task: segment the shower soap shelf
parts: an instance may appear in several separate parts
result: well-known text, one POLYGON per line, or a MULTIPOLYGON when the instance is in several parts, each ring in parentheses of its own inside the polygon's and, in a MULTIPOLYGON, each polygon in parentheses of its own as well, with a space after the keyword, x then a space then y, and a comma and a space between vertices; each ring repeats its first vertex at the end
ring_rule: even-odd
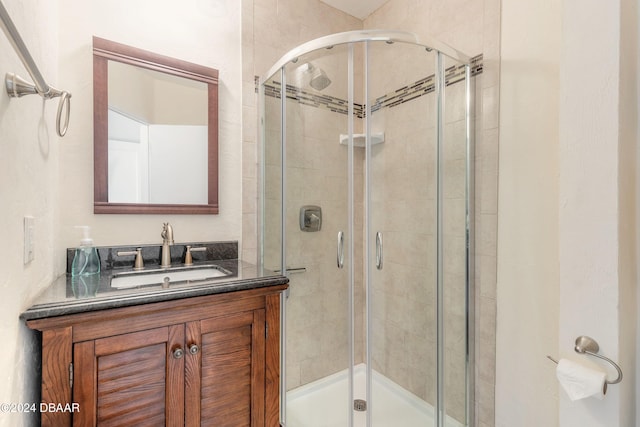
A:
MULTIPOLYGON (((361 148, 365 147, 366 141, 366 134, 353 134, 353 146, 356 147, 361 148)), ((379 144, 384 142, 385 135, 382 131, 381 133, 371 133, 371 145, 379 144)), ((345 134, 340 134, 340 145, 348 145, 349 135, 345 134)))

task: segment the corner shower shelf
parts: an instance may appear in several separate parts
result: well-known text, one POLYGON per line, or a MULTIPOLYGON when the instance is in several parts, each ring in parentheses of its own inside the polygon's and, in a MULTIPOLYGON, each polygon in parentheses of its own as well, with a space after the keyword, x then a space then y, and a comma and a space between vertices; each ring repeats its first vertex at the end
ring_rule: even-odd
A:
MULTIPOLYGON (((366 134, 353 134, 353 143, 354 147, 361 147, 359 148, 365 147, 366 141, 366 134)), ((371 144, 374 145, 379 144, 384 142, 385 136, 383 131, 379 133, 371 133, 371 144)), ((340 145, 348 145, 348 141, 349 135, 345 134, 340 134, 340 145)))

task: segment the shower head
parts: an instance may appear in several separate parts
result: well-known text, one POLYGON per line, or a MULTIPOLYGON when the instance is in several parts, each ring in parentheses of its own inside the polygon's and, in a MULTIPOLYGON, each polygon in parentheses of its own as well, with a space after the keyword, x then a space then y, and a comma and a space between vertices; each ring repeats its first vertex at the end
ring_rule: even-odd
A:
POLYGON ((331 81, 328 77, 326 73, 321 68, 317 67, 310 63, 306 63, 303 67, 304 73, 308 73, 310 75, 310 79, 308 83, 312 88, 316 90, 321 91, 330 85, 331 81))
POLYGON ((314 89, 321 91, 330 85, 331 81, 323 70, 319 68, 315 68, 312 72, 311 81, 310 79, 309 85, 314 89))

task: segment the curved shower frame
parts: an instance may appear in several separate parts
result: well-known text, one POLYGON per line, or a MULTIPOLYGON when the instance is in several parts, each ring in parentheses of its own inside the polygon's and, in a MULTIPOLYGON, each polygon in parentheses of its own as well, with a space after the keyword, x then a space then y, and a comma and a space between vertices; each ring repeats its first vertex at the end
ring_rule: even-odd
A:
POLYGON ((444 54, 453 59, 466 64, 470 64, 471 58, 463 53, 433 38, 420 38, 413 33, 402 31, 372 30, 364 30, 360 31, 353 31, 338 33, 318 38, 302 44, 289 51, 278 60, 269 70, 266 74, 266 78, 272 76, 289 62, 296 61, 298 57, 318 49, 328 48, 335 45, 371 41, 398 42, 410 43, 423 46, 429 49, 433 49, 444 54))
MULTIPOLYGON (((436 93, 443 93, 445 87, 444 74, 445 69, 442 54, 465 65, 465 85, 466 101, 465 105, 466 139, 465 191, 466 271, 466 356, 466 426, 474 426, 474 336, 475 298, 473 278, 474 264, 473 258, 474 236, 473 230, 474 170, 473 160, 475 156, 472 138, 471 103, 472 90, 470 65, 471 57, 433 38, 419 37, 411 32, 382 30, 363 30, 338 33, 318 38, 300 45, 286 53, 272 66, 260 82, 261 92, 267 80, 280 72, 280 99, 286 100, 287 75, 285 69, 287 64, 297 62, 299 57, 321 49, 330 49, 337 45, 350 44, 349 56, 353 59, 353 44, 371 42, 406 43, 424 47, 428 52, 437 51, 436 93)), ((438 96, 438 113, 437 162, 438 166, 437 199, 437 334, 438 349, 437 358, 437 397, 435 419, 436 426, 444 427, 447 415, 443 404, 444 388, 444 345, 443 284, 442 225, 443 219, 442 204, 443 185, 440 176, 443 161, 441 144, 444 136, 443 105, 442 96, 438 96)), ((286 399, 285 359, 286 309, 285 301, 288 294, 283 294, 281 324, 281 426, 287 425, 284 419, 286 399)), ((371 387, 369 379, 371 372, 370 348, 371 338, 369 324, 370 312, 368 267, 365 271, 366 301, 366 334, 367 396, 371 396, 371 387)), ((286 132, 281 131, 281 167, 283 171, 280 184, 282 213, 286 205, 286 132)), ((261 167, 261 192, 260 208, 262 213, 259 244, 260 264, 264 265, 264 193, 265 174, 261 167)), ((285 216, 281 215, 281 271, 287 275, 286 256, 286 238, 285 216)), ((371 111, 367 101, 365 116, 366 141, 370 141, 372 135, 369 119, 371 111)), ((349 120, 348 129, 350 137, 349 158, 353 160, 353 121, 349 120)), ((286 129, 286 102, 281 102, 281 130, 286 129)), ((353 326, 352 295, 350 295, 350 313, 351 343, 353 343, 353 326)), ((366 181, 369 175, 370 150, 366 150, 366 181)), ((353 100, 350 94, 348 115, 353 118, 353 100)), ((368 213, 365 207, 365 228, 369 236, 368 213)), ((370 260, 370 246, 367 242, 365 259, 370 260)), ((349 69, 349 85, 353 85, 353 70, 349 69)), ((353 349, 351 349, 351 365, 349 371, 353 377, 353 349)), ((353 195, 353 181, 349 181, 349 193, 353 195)), ((351 294, 353 293, 353 272, 349 272, 351 279, 351 294)), ((371 426, 371 415, 367 412, 367 426, 371 426)), ((350 385, 349 394, 353 401, 353 386, 350 385)), ((264 126, 264 107, 262 109, 262 126, 264 126)), ((367 88, 364 99, 368 99, 367 88)), ((309 64, 309 72, 314 65, 309 64)), ((353 427, 353 417, 349 424, 353 427)), ((339 259, 338 267, 342 269, 339 259)))

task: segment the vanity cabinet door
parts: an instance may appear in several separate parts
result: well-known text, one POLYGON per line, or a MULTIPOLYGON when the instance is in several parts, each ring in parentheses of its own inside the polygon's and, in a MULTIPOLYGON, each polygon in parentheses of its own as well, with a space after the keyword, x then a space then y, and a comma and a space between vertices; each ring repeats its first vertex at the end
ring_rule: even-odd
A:
POLYGON ((42 331, 42 402, 73 403, 79 404, 79 412, 48 412, 42 414, 42 426, 148 426, 279 427, 279 406, 280 292, 287 286, 275 286, 251 290, 206 296, 34 320, 27 322, 30 328, 42 331))
POLYGON ((73 426, 122 426, 126 425, 145 426, 173 426, 184 425, 184 329, 183 325, 163 327, 77 343, 74 346, 74 370, 76 374, 73 390, 74 401, 79 403, 81 411, 73 416, 73 426))
POLYGON ((186 426, 243 427, 265 427, 265 309, 258 309, 216 318, 212 318, 186 324, 187 337, 186 341, 188 350, 195 343, 200 349, 195 358, 187 358, 185 363, 186 411, 186 426))

